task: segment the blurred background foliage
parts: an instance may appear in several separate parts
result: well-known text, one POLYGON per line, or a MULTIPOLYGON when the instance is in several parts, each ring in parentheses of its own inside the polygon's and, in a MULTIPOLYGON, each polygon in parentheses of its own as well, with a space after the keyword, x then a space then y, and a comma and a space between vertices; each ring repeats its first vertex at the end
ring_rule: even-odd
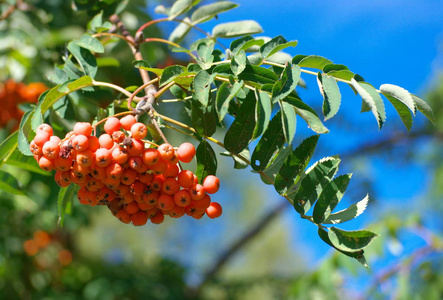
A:
MULTIPOLYGON (((48 174, 26 171, 16 165, 2 164, 1 169, 18 177, 25 195, 13 195, 0 190, 0 299, 388 299, 443 299, 442 185, 443 179, 442 141, 443 133, 443 79, 438 77, 424 97, 433 108, 437 119, 437 127, 420 121, 410 135, 390 125, 377 137, 368 142, 362 142, 349 151, 343 150, 343 158, 360 176, 355 181, 350 198, 357 199, 369 191, 373 202, 362 222, 381 235, 367 250, 370 269, 366 270, 349 258, 331 251, 320 242, 313 242, 308 235, 314 236, 296 216, 288 205, 247 170, 237 170, 232 174, 232 162, 219 155, 223 191, 218 197, 226 209, 223 218, 215 220, 170 220, 159 226, 148 225, 138 228, 122 224, 100 207, 82 207, 75 202, 63 228, 58 226, 57 203, 58 187, 48 174), (383 195, 374 194, 373 184, 378 179, 370 174, 374 168, 369 159, 373 157, 380 157, 394 164, 421 163, 432 175, 426 193, 414 200, 413 207, 383 202, 383 195), (317 257, 320 250, 325 253, 317 257)), ((89 20, 102 9, 105 17, 127 2, 127 7, 120 15, 130 31, 152 19, 148 13, 155 4, 139 0, 127 1, 55 0, 12 1, 0 1, 0 98, 2 114, 0 136, 2 140, 16 128, 23 111, 27 111, 44 89, 55 84, 50 80, 55 68, 65 62, 67 42, 83 34, 89 20)), ((105 107, 118 100, 113 92, 105 89, 98 89, 63 100, 69 102, 69 110, 52 112, 47 121, 58 125, 57 130, 66 132, 78 120, 90 121, 105 107)), ((109 41, 104 54, 98 57, 99 71, 97 79, 123 86, 137 86, 142 83, 138 73, 132 66, 131 53, 124 43, 109 41)), ((181 58, 161 44, 143 45, 142 56, 154 66, 162 67, 179 62, 181 58)), ((167 104, 160 109, 177 119, 184 117, 183 108, 167 104)), ((151 26, 146 36, 168 37, 167 28, 151 26)), ((344 132, 354 127, 343 114, 336 123, 343 125, 344 132)), ((179 144, 185 138, 169 131, 170 139, 179 144)), ((326 143, 316 153, 325 153, 326 143)))

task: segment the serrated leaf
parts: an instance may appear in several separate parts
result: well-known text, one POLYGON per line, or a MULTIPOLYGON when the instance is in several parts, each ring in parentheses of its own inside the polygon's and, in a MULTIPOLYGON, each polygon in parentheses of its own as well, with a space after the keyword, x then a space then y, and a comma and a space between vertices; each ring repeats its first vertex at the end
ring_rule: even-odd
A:
POLYGON ((270 185, 274 185, 275 179, 279 171, 286 160, 292 152, 292 146, 288 145, 290 146, 286 146, 282 147, 278 153, 274 153, 274 155, 271 161, 266 167, 263 171, 260 172, 260 177, 262 181, 266 184, 270 185))
POLYGON ((220 1, 218 2, 202 6, 198 8, 193 12, 191 16, 191 20, 194 25, 208 21, 215 17, 219 14, 228 11, 237 7, 238 5, 232 2, 228 1, 220 1))
POLYGON ((32 156, 34 154, 30 151, 29 146, 29 142, 27 138, 27 137, 31 132, 32 131, 31 126, 29 121, 28 121, 32 115, 33 111, 29 111, 24 114, 24 115, 21 120, 19 128, 18 139, 18 148, 24 155, 28 156, 32 156))
POLYGON ((256 125, 254 129, 253 136, 252 138, 254 139, 262 135, 265 131, 268 126, 271 117, 272 109, 272 103, 270 97, 268 93, 255 90, 255 96, 257 100, 256 111, 255 115, 256 125))
POLYGON ((186 69, 184 66, 176 65, 172 65, 174 66, 169 66, 165 68, 161 76, 159 84, 160 87, 165 85, 172 81, 182 73, 186 71, 186 69))
POLYGON ((253 37, 249 36, 245 36, 235 40, 231 43, 230 48, 231 52, 235 55, 241 50, 247 51, 250 48, 254 46, 261 46, 265 43, 263 39, 254 39, 253 37))
POLYGON ((243 72, 245 70, 247 62, 246 54, 244 50, 240 50, 237 54, 232 57, 230 66, 233 73, 236 76, 243 72))
POLYGON ((189 25, 187 24, 191 22, 191 20, 188 17, 184 18, 184 20, 185 22, 178 23, 180 24, 173 30, 169 36, 168 40, 172 42, 180 44, 183 40, 184 38, 189 32, 192 27, 189 25))
POLYGON ((208 175, 216 175, 217 165, 217 161, 215 153, 210 144, 205 140, 199 144, 196 150, 196 154, 197 166, 196 175, 200 180, 201 183, 208 175))
POLYGON ((330 182, 337 172, 340 161, 340 159, 336 157, 326 157, 314 163, 305 173, 298 188, 294 194, 290 195, 290 197, 293 201, 295 210, 304 216, 308 212, 320 195, 325 187, 330 182))
POLYGON ((151 68, 150 64, 146 61, 142 60, 136 60, 132 62, 132 63, 134 67, 142 69, 153 73, 157 75, 158 76, 162 76, 164 69, 155 68, 151 68))
POLYGON ((72 54, 76 59, 80 65, 82 69, 84 74, 93 78, 94 78, 96 74, 98 69, 96 60, 93 54, 88 50, 82 47, 81 47, 74 42, 70 42, 67 47, 67 48, 72 54))
POLYGON ((370 85, 366 83, 362 82, 357 82, 353 77, 351 80, 351 84, 371 110, 377 122, 380 130, 383 125, 386 119, 385 109, 384 106, 383 101, 377 91, 370 85))
POLYGON ((317 69, 322 70, 325 65, 332 64, 332 61, 323 57, 314 55, 307 56, 305 55, 298 55, 293 58, 292 63, 295 64, 299 65, 301 67, 313 68, 317 69))
POLYGON ((411 96, 413 99, 418 110, 423 113, 434 126, 436 126, 436 122, 434 114, 431 107, 423 100, 417 96, 413 94, 411 94, 411 96))
POLYGON ((400 117, 408 132, 411 130, 413 122, 413 118, 411 113, 407 105, 395 98, 389 95, 390 94, 383 93, 384 96, 389 100, 396 110, 400 117))
POLYGON ((2 190, 9 193, 17 195, 24 195, 26 194, 22 191, 23 189, 18 181, 15 177, 8 173, 3 171, 0 171, 0 190, 2 190))
POLYGON ((338 112, 341 102, 341 95, 336 80, 332 77, 325 74, 321 74, 319 71, 317 78, 318 85, 321 93, 324 99, 322 108, 324 116, 326 121, 331 118, 338 112))
POLYGON ((325 127, 315 111, 309 106, 298 98, 291 96, 289 96, 282 100, 292 105, 298 115, 304 119, 310 129, 311 128, 314 132, 321 134, 329 132, 328 128, 325 127))
POLYGON ((171 20, 184 13, 189 10, 192 6, 196 5, 201 0, 177 0, 172 6, 169 12, 169 18, 167 19, 171 20))
POLYGON ((218 90, 216 97, 216 106, 219 122, 222 122, 228 111, 230 101, 232 100, 241 89, 243 86, 243 81, 239 81, 241 82, 236 82, 231 86, 233 87, 229 87, 229 83, 224 82, 220 87, 218 90))
POLYGON ((0 145, 0 168, 3 164, 17 147, 18 143, 18 131, 15 131, 10 135, 3 140, 0 145))
POLYGON ((286 195, 287 192, 290 187, 298 182, 303 171, 307 166, 313 154, 319 138, 319 136, 315 135, 303 140, 300 144, 287 158, 276 176, 274 185, 277 192, 282 195, 286 195))
POLYGON ((358 202, 353 204, 347 208, 338 212, 332 214, 325 220, 324 220, 322 224, 337 224, 346 222, 355 218, 362 214, 365 210, 369 201, 369 197, 367 194, 365 198, 364 198, 358 202))
POLYGON ((285 68, 281 76, 280 80, 274 83, 272 90, 272 96, 273 102, 276 102, 282 100, 286 97, 293 91, 294 91, 296 87, 300 77, 301 71, 299 66, 295 65, 291 66, 289 65, 285 67, 285 68))
POLYGON ((225 149, 232 153, 237 154, 247 147, 252 138, 256 122, 255 121, 255 111, 256 101, 254 93, 250 91, 247 96, 244 100, 239 109, 235 119, 226 133, 224 140, 225 149))
POLYGON ((214 44, 212 41, 208 44, 206 41, 199 43, 197 47, 197 53, 199 57, 198 57, 197 61, 199 65, 203 70, 207 70, 211 67, 214 60, 214 55, 213 57, 212 53, 214 49, 214 44))
POLYGON ((21 153, 20 151, 16 150, 14 151, 13 151, 5 162, 7 164, 13 166, 36 173, 41 174, 47 176, 51 176, 51 173, 43 170, 39 166, 34 158, 30 156, 26 156, 21 153))
POLYGON ((382 84, 379 89, 384 95, 389 95, 404 103, 411 111, 415 116, 416 111, 416 107, 413 99, 410 93, 406 90, 405 89, 395 85, 389 84, 382 84))
POLYGON ((75 40, 74 43, 81 47, 86 49, 92 52, 99 53, 104 53, 104 48, 100 41, 97 39, 88 34, 84 34, 80 39, 81 40, 75 40))
POLYGON ((209 137, 213 135, 216 130, 217 119, 214 109, 213 105, 210 103, 212 99, 209 99, 208 105, 204 106, 201 102, 194 98, 193 97, 191 104, 191 119, 193 126, 196 130, 199 135, 203 137, 209 137))
POLYGON ((212 36, 220 38, 231 38, 245 35, 249 35, 256 34, 264 32, 262 28, 256 21, 250 20, 246 20, 244 21, 240 21, 224 23, 219 24, 214 27, 212 31, 212 36))
POLYGON ((281 115, 281 111, 279 111, 272 119, 269 124, 269 125, 261 138, 258 142, 252 154, 251 161, 251 167, 256 171, 261 171, 265 169, 276 154, 281 150, 285 143, 284 131, 283 130, 281 115))
POLYGON ((341 200, 346 190, 352 176, 352 174, 345 174, 347 175, 342 175, 334 179, 327 184, 320 195, 317 202, 314 207, 313 215, 313 219, 316 224, 321 224, 324 220, 328 218, 337 205, 341 200))
POLYGON ((260 53, 263 59, 266 59, 276 53, 288 47, 294 47, 296 46, 298 42, 296 41, 287 42, 285 38, 280 35, 280 36, 275 37, 260 47, 260 53))
POLYGON ((322 228, 319 227, 318 232, 318 234, 323 241, 340 252, 347 256, 354 258, 361 264, 365 267, 368 268, 365 257, 364 256, 364 250, 357 250, 352 252, 344 251, 341 250, 334 246, 330 240, 329 235, 328 237, 328 232, 322 228))
POLYGON ((369 243, 378 235, 368 230, 348 231, 343 230, 333 227, 331 227, 328 233, 328 236, 332 244, 338 249, 344 251, 353 251, 360 250, 369 245, 369 243))
POLYGON ((216 74, 210 75, 207 71, 203 70, 199 72, 198 72, 194 79, 193 83, 194 87, 194 95, 195 99, 199 101, 204 107, 208 106, 209 99, 211 87, 211 85, 214 79, 215 75, 216 74))
POLYGON ((279 106, 280 104, 282 115, 281 113, 283 130, 285 138, 285 139, 288 145, 292 143, 296 130, 296 114, 294 109, 293 106, 286 102, 279 101, 279 106))
POLYGON ((60 188, 58 196, 57 204, 58 208, 58 225, 63 227, 64 223, 65 215, 67 214, 71 214, 72 205, 72 201, 75 193, 78 187, 74 184, 72 184, 67 187, 60 188))

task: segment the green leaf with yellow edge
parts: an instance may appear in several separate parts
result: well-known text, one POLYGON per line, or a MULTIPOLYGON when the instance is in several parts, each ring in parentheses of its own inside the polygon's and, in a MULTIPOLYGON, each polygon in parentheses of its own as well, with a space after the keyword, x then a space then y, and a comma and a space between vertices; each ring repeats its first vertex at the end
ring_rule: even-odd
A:
POLYGON ((303 171, 307 166, 313 154, 319 138, 319 135, 314 135, 302 141, 298 147, 291 153, 285 161, 278 173, 275 179, 275 183, 274 185, 277 192, 281 195, 286 195, 290 187, 297 183, 303 171))

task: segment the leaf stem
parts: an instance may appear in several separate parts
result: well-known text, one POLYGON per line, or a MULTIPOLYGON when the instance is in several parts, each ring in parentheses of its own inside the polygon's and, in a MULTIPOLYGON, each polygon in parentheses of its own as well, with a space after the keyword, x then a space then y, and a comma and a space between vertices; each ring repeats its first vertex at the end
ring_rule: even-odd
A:
MULTIPOLYGON (((121 87, 110 83, 97 81, 93 80, 93 82, 92 80, 93 86, 100 86, 109 87, 120 92, 121 93, 129 97, 133 96, 131 95, 133 94, 126 90, 121 87)), ((139 100, 138 98, 135 99, 139 100)))
POLYGON ((100 32, 102 33, 97 33, 92 35, 92 37, 102 37, 106 36, 111 37, 115 37, 125 41, 129 46, 132 49, 130 50, 134 50, 136 45, 135 45, 134 41, 133 41, 122 35, 114 33, 106 32, 100 32))
MULTIPOLYGON (((158 42, 166 44, 173 46, 177 48, 184 48, 178 44, 164 39, 158 38, 147 38, 142 42, 158 42)), ((191 52, 184 52, 187 53, 192 59, 196 60, 195 54, 194 56, 191 52)))
MULTIPOLYGON (((157 78, 151 80, 145 83, 136 89, 132 94, 130 93, 127 105, 129 110, 134 110, 132 107, 132 102, 135 98, 136 95, 141 91, 148 86, 149 86, 159 81, 159 80, 158 76, 157 78)), ((135 101, 133 102, 137 102, 139 101, 135 101)))

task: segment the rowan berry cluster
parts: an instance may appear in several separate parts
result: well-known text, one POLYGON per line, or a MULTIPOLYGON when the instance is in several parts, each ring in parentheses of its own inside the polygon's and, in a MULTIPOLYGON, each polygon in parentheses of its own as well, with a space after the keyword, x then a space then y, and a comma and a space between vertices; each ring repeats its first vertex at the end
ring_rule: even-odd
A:
POLYGON ((162 223, 166 215, 176 219, 186 214, 199 220, 206 214, 211 218, 219 217, 222 212, 220 204, 211 201, 209 194, 214 194, 219 190, 220 180, 215 176, 209 175, 199 185, 199 178, 189 170, 181 170, 179 162, 190 163, 197 152, 191 143, 183 143, 176 149, 167 142, 157 147, 144 140, 148 131, 145 125, 137 121, 133 115, 127 115, 122 118, 111 117, 106 120, 103 133, 98 138, 92 134, 94 128, 90 123, 82 122, 76 123, 72 131, 67 134, 63 140, 53 134, 53 129, 47 124, 42 124, 37 128, 35 137, 30 144, 30 149, 41 168, 47 171, 56 170, 55 181, 63 188, 73 183, 79 185, 78 198, 80 203, 93 206, 105 204, 117 218, 124 223, 131 223, 136 226, 144 225, 149 220, 156 225, 162 223))

